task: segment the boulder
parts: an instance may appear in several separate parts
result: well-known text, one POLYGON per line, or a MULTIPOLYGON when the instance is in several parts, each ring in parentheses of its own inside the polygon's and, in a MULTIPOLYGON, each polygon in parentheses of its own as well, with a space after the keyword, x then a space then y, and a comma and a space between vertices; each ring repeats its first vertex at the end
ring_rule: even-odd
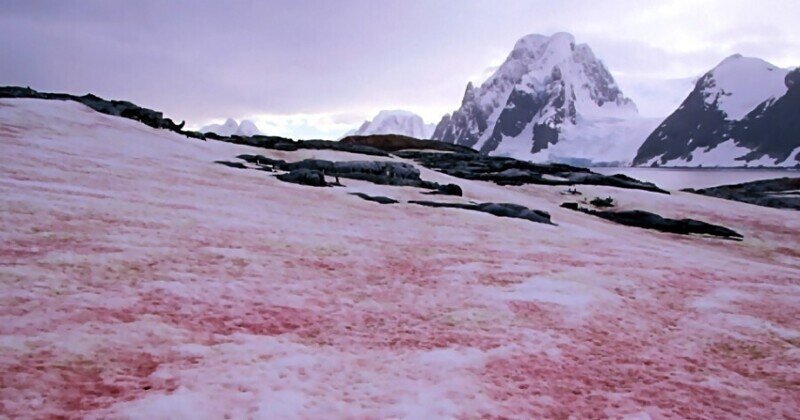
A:
POLYGON ((239 169, 247 169, 247 166, 239 162, 221 161, 215 161, 214 163, 220 164, 226 166, 239 169))
POLYGON ((608 197, 604 199, 597 197, 596 197, 590 201, 590 204, 596 207, 605 208, 614 207, 614 201, 612 197, 608 197))
POLYGON ((666 218, 654 213, 641 210, 613 211, 598 211, 580 207, 576 202, 561 203, 561 207, 602 218, 623 225, 685 235, 694 234, 715 236, 728 239, 741 240, 744 236, 733 230, 725 227, 687 218, 681 219, 666 218))
POLYGON ((318 187, 324 187, 328 185, 322 172, 317 170, 301 168, 282 174, 275 176, 280 180, 285 182, 318 187))
POLYGON ((438 208, 452 208, 476 211, 487 213, 498 217, 517 218, 545 224, 552 224, 549 213, 539 210, 534 210, 520 205, 508 203, 483 203, 479 204, 465 203, 452 203, 412 200, 409 203, 438 208))
POLYGON ((356 196, 368 201, 376 202, 382 204, 393 204, 398 203, 398 201, 384 196, 371 196, 363 193, 357 192, 348 194, 356 196))

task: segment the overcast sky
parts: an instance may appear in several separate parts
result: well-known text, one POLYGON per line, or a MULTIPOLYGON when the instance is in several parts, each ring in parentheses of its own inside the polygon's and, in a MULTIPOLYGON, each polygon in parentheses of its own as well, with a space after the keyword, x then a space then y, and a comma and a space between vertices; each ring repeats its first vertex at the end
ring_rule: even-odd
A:
POLYGON ((303 137, 335 137, 383 109, 405 109, 419 113, 429 122, 437 122, 442 115, 455 109, 460 103, 467 81, 482 82, 492 67, 501 63, 519 37, 532 33, 572 32, 579 43, 587 43, 609 68, 625 94, 636 102, 644 116, 660 116, 669 113, 690 90, 692 80, 735 52, 759 57, 783 67, 800 66, 800 0, 654 0, 468 1, 454 0, 359 0, 243 2, 225 1, 77 1, 0 0, 0 85, 28 85, 39 90, 81 94, 91 92, 107 98, 124 99, 162 111, 195 127, 227 117, 252 118, 267 133, 303 137))

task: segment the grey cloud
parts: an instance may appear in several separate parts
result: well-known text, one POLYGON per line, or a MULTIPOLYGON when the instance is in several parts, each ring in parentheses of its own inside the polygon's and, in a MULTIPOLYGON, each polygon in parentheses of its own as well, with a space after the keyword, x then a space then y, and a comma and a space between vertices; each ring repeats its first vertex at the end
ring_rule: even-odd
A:
POLYGON ((457 107, 467 81, 507 53, 519 37, 529 33, 574 32, 579 41, 588 43, 620 78, 653 76, 684 77, 707 69, 721 60, 730 48, 741 48, 743 53, 787 61, 797 56, 800 33, 790 16, 800 15, 800 4, 791 0, 765 0, 759 5, 757 25, 748 15, 749 1, 731 0, 725 16, 705 29, 703 3, 697 2, 692 15, 666 16, 662 24, 636 25, 635 13, 663 2, 612 0, 601 2, 570 0, 560 2, 511 0, 505 2, 440 0, 375 1, 359 0, 325 1, 114 1, 0 0, 0 84, 26 85, 47 91, 90 92, 112 98, 122 98, 163 110, 170 116, 199 123, 209 119, 262 114, 327 113, 338 123, 360 123, 359 113, 397 105, 449 111, 457 107), (670 51, 663 38, 688 28, 703 46, 688 52, 670 51))

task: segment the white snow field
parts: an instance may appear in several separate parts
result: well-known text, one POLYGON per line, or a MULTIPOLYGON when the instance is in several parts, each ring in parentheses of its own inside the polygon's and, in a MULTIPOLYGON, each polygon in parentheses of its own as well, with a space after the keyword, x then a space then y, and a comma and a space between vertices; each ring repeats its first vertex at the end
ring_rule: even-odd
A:
POLYGON ((367 160, 369 156, 327 151, 282 152, 186 138, 124 119, 102 115, 73 102, 12 99, 0 103, 0 417, 135 418, 149 419, 288 418, 797 418, 800 405, 800 213, 675 192, 671 195, 602 187, 578 187, 587 197, 612 195, 622 209, 647 209, 669 217, 689 217, 727 226, 745 235, 742 242, 667 234, 619 225, 559 207, 565 187, 532 186, 506 187, 454 178, 422 169, 423 179, 460 184, 466 195, 435 200, 510 202, 548 211, 557 227, 462 210, 408 205, 406 199, 432 199, 415 188, 381 186, 342 178, 345 188, 316 188, 284 183, 265 172, 232 168, 212 163, 252 152, 287 160, 311 158, 367 160), (345 194, 356 190, 400 199, 400 204, 382 205, 345 194))

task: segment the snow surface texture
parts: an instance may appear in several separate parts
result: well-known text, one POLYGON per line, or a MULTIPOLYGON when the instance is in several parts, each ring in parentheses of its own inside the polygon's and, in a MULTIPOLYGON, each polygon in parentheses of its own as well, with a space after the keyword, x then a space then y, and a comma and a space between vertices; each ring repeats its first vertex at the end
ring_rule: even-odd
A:
POLYGON ((398 204, 385 207, 347 194, 354 191, 406 200, 427 197, 415 188, 382 186, 347 179, 347 188, 311 188, 280 182, 266 173, 229 168, 212 163, 245 152, 289 160, 314 157, 348 161, 364 156, 328 151, 268 151, 214 141, 203 142, 98 113, 70 101, 0 100, 0 116, 0 417, 143 418, 622 418, 793 418, 800 412, 800 242, 800 214, 677 192, 667 195, 602 187, 579 187, 586 196, 613 196, 621 209, 642 208, 670 217, 692 217, 732 228, 746 235, 743 242, 671 235, 621 226, 560 208, 564 188, 541 186, 505 187, 453 178, 421 168, 423 179, 461 184, 466 196, 438 199, 515 203, 550 212, 558 227, 473 212, 398 204))
POLYGON ((444 116, 432 138, 476 148, 485 153, 510 156, 535 161, 582 159, 597 162, 618 162, 630 164, 638 147, 659 122, 639 117, 635 104, 623 94, 606 68, 586 44, 576 44, 572 34, 558 33, 551 36, 529 35, 519 40, 509 56, 493 75, 478 88, 468 85, 460 109, 449 116, 444 116))
POLYGON ((429 139, 432 135, 436 124, 425 124, 422 118, 418 115, 409 111, 397 110, 382 110, 370 121, 366 121, 356 130, 347 133, 347 135, 397 134, 422 139, 429 139))
POLYGON ((235 119, 229 118, 222 124, 212 124, 201 128, 200 131, 204 133, 212 132, 221 136, 229 136, 233 135, 250 136, 259 134, 263 134, 251 120, 243 120, 238 124, 235 119))

